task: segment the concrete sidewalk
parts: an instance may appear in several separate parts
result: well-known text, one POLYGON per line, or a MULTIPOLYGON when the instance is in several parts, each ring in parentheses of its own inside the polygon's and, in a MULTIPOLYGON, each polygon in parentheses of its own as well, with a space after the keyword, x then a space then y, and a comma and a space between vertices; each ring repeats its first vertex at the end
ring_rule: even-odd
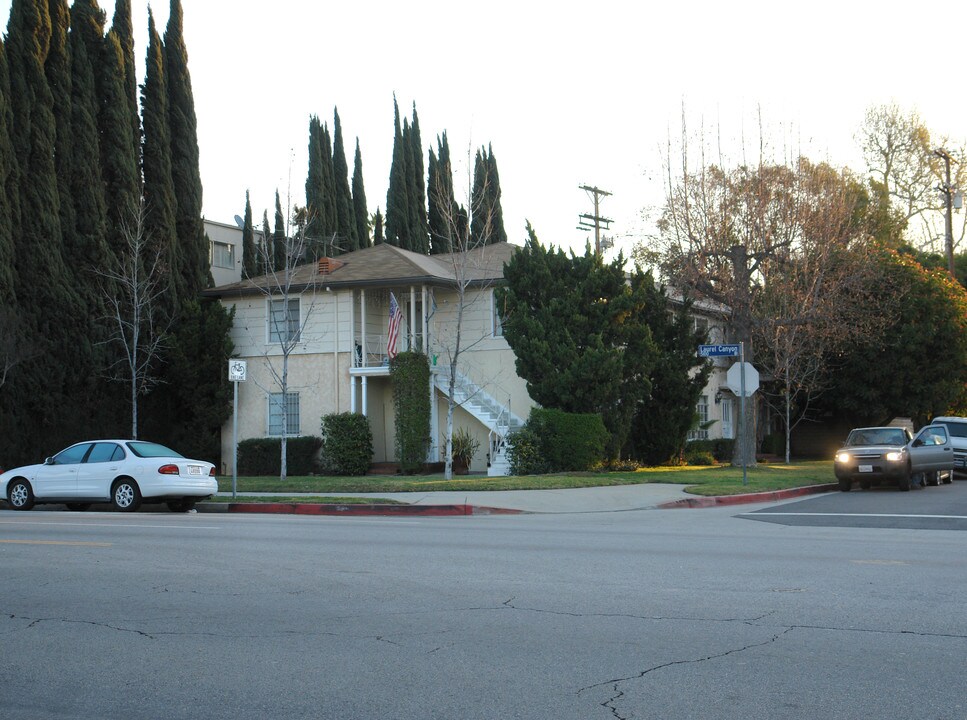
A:
MULTIPOLYGON (((232 512, 369 515, 459 515, 500 513, 581 513, 627 511, 654 508, 683 508, 773 501, 831 490, 836 485, 824 485, 780 491, 714 498, 708 498, 685 494, 683 485, 657 484, 642 484, 601 487, 550 490, 401 493, 340 493, 340 497, 366 497, 393 500, 406 505, 390 505, 334 504, 330 505, 287 503, 264 504, 254 503, 207 503, 198 505, 199 511, 218 512, 232 512)), ((278 493, 244 493, 248 496, 270 495, 278 493)), ((231 493, 218 493, 224 497, 231 493)))

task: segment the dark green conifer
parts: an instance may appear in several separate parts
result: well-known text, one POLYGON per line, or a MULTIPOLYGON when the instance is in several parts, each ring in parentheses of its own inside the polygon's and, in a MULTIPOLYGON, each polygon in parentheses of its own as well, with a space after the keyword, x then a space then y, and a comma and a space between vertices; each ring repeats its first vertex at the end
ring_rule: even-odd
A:
POLYGON ((437 137, 438 155, 431 148, 428 172, 428 215, 430 243, 430 253, 452 252, 456 239, 455 235, 460 215, 454 194, 450 154, 446 132, 437 137))
POLYGON ((72 356, 74 342, 70 333, 77 323, 76 309, 81 306, 62 255, 59 197, 55 161, 57 123, 54 114, 54 102, 45 74, 45 64, 50 53, 52 28, 48 3, 44 0, 14 0, 11 7, 6 44, 10 83, 12 131, 10 135, 17 162, 20 220, 14 239, 14 290, 17 300, 18 318, 37 354, 30 363, 22 366, 10 388, 10 395, 18 399, 13 425, 19 428, 17 455, 45 455, 65 441, 84 419, 76 417, 69 396, 65 359, 72 356))
MULTIPOLYGON (((130 137, 135 158, 140 161, 142 133, 139 113, 137 72, 134 49, 133 26, 130 0, 115 0, 115 8, 108 37, 116 40, 120 51, 122 75, 119 79, 124 100, 128 109, 125 113, 121 107, 116 110, 127 117, 130 124, 130 132, 123 134, 130 137)), ((131 210, 132 214, 137 208, 137 203, 131 210)))
POLYGON ((337 244, 344 251, 352 251, 359 248, 353 209, 353 200, 350 188, 347 164, 338 109, 334 109, 333 175, 334 185, 334 199, 336 226, 336 230, 339 240, 337 244))
POLYGON ((4 43, 0 39, 0 307, 14 308, 14 243, 15 229, 18 224, 16 217, 17 197, 15 160, 11 143, 12 117, 9 77, 6 54, 4 43))
POLYGON ((500 242, 506 242, 507 238, 503 223, 502 209, 500 200, 501 194, 496 162, 491 150, 481 148, 476 154, 471 199, 471 209, 470 228, 472 245, 489 244, 500 242))
POLYGON ((48 52, 44 64, 46 78, 53 102, 52 107, 55 124, 54 145, 54 162, 59 200, 62 252, 70 270, 76 267, 78 260, 78 242, 75 230, 74 204, 71 191, 73 148, 71 70, 71 63, 68 36, 70 21, 70 11, 66 0, 49 0, 48 5, 51 29, 48 52))
POLYGON ((408 236, 409 206, 407 192, 407 173, 406 166, 407 152, 400 120, 398 104, 394 93, 394 147, 386 202, 387 210, 385 221, 385 242, 400 247, 408 248, 408 236))
POLYGON ((266 209, 263 212, 262 235, 259 244, 259 252, 258 275, 264 275, 268 274, 274 269, 274 238, 272 234, 266 209))
POLYGON ((249 191, 246 189, 246 198, 243 225, 242 258, 242 278, 251 278, 258 275, 257 249, 255 244, 252 211, 250 200, 249 191))
POLYGON ((383 215, 378 207, 373 220, 373 244, 376 245, 381 244, 385 242, 383 227, 384 229, 383 215))
POLYGON ((145 81, 142 87, 142 105, 144 136, 142 159, 144 184, 143 189, 146 210, 145 226, 152 240, 165 248, 170 280, 171 292, 167 302, 170 311, 174 311, 189 296, 184 274, 175 270, 181 267, 180 246, 177 242, 175 221, 176 203, 173 185, 171 163, 171 146, 164 51, 161 39, 156 30, 153 14, 149 7, 149 43, 147 53, 145 81))
POLYGON ((372 244, 369 229, 369 219, 364 185, 361 154, 358 138, 357 137, 352 182, 352 197, 358 243, 360 248, 368 247, 372 244))
POLYGON ((205 232, 202 214, 202 200, 203 190, 200 175, 196 117, 185 42, 183 34, 183 14, 180 0, 171 0, 169 17, 164 37, 165 68, 170 140, 171 170, 175 201, 175 226, 181 264, 177 270, 183 277, 186 299, 197 297, 201 290, 212 285, 208 255, 209 241, 205 232))
POLYGON ((314 246, 319 237, 319 229, 318 210, 322 204, 321 196, 323 183, 321 165, 321 124, 317 115, 312 115, 309 122, 308 167, 306 185, 306 211, 307 219, 305 231, 309 250, 314 254, 314 246))
POLYGON ((424 254, 429 253, 428 227, 422 142, 418 116, 414 101, 412 118, 405 144, 407 152, 407 195, 409 203, 409 249, 424 254))
POLYGON ((287 244, 287 238, 285 218, 282 211, 279 193, 277 189, 275 200, 275 230, 273 238, 273 270, 278 271, 284 270, 286 266, 288 249, 287 244))

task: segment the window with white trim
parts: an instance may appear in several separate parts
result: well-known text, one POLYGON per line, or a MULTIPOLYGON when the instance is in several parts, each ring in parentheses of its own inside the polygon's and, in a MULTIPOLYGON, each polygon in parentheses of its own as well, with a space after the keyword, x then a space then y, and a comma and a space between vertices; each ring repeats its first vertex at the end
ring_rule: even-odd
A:
POLYGON ((698 429, 690 430, 687 436, 687 440, 703 440, 708 439, 708 429, 701 427, 709 421, 708 395, 701 395, 696 406, 696 413, 698 417, 698 429))
POLYGON ((287 300, 281 299, 271 299, 269 303, 268 324, 268 337, 270 343, 283 343, 292 340, 298 340, 300 324, 300 306, 298 297, 287 300))
POLYGON ((284 394, 280 393, 270 393, 268 399, 268 436, 281 436, 285 425, 285 436, 300 435, 300 416, 299 397, 298 393, 289 392, 284 394))

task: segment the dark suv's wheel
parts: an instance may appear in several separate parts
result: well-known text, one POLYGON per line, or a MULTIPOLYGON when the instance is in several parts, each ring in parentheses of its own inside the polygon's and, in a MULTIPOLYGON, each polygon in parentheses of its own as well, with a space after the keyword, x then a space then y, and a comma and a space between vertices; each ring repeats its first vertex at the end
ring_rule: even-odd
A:
POLYGON ((136 482, 128 478, 123 478, 115 482, 112 491, 112 504, 118 511, 131 512, 135 511, 140 507, 141 501, 141 494, 136 482))
POLYGON ((8 502, 13 509, 18 510, 30 510, 34 504, 34 496, 29 481, 18 479, 11 482, 8 487, 7 498, 8 502))
POLYGON ((839 490, 843 492, 850 492, 852 485, 852 479, 838 479, 839 490))
POLYGON ((900 477, 898 481, 898 487, 900 491, 909 491, 911 483, 911 471, 908 465, 905 471, 900 477))

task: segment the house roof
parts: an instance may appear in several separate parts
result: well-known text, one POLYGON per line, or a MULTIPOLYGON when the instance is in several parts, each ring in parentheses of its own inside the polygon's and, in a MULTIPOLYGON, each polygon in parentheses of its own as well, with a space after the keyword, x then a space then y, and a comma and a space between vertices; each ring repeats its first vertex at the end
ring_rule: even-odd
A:
MULTIPOLYGON (((461 267, 465 268, 467 279, 474 285, 502 280, 504 266, 519 247, 507 242, 486 245, 467 251, 465 261, 462 253, 427 255, 406 250, 384 243, 337 256, 329 273, 320 273, 319 262, 313 262, 295 267, 292 277, 291 290, 297 293, 310 288, 388 287, 406 284, 426 284, 440 286, 452 286, 461 267)), ((216 297, 237 295, 260 294, 277 285, 277 279, 268 275, 248 279, 207 290, 206 295, 216 297)))

